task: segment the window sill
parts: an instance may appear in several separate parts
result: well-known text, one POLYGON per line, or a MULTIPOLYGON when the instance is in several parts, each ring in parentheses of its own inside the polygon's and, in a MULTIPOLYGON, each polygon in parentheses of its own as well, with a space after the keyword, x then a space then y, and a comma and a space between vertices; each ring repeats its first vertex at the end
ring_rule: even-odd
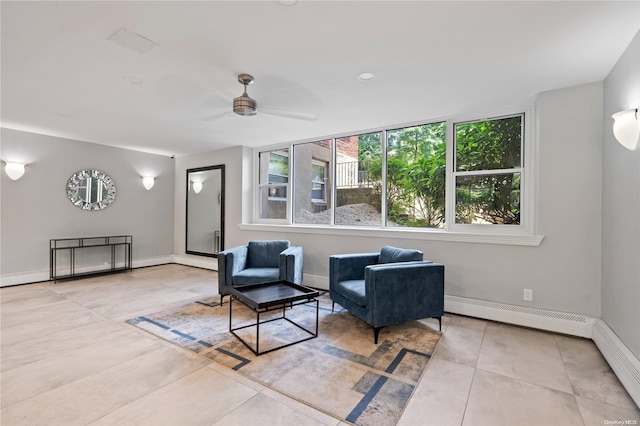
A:
POLYGON ((264 224, 240 224, 239 229, 248 231, 281 232, 304 234, 313 234, 381 238, 395 238, 440 241, 523 246, 539 246, 545 236, 540 235, 520 234, 500 234, 459 232, 440 230, 430 230, 379 228, 332 226, 298 225, 264 224))

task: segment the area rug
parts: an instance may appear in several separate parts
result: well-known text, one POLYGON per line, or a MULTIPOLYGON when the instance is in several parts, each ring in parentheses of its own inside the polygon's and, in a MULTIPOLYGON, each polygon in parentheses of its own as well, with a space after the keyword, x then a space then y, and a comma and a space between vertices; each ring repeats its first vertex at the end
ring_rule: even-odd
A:
MULTIPOLYGON (((229 305, 227 297, 222 307, 217 296, 153 314, 126 320, 131 324, 181 347, 233 369, 255 381, 324 412, 357 425, 395 425, 409 400, 442 334, 419 321, 381 329, 378 345, 373 344, 373 332, 371 328, 339 306, 332 313, 331 302, 326 293, 320 296, 318 337, 271 352, 256 356, 236 337, 229 333, 229 305)), ((301 339, 309 335, 286 320, 276 320, 259 326, 260 351, 301 339)), ((316 311, 315 302, 287 308, 286 317, 312 331, 315 327, 316 311)), ((255 313, 238 301, 233 301, 233 329, 256 322, 255 313)), ((254 325, 236 332, 255 349, 256 329, 254 325)), ((261 320, 282 315, 282 310, 261 316, 261 320)))

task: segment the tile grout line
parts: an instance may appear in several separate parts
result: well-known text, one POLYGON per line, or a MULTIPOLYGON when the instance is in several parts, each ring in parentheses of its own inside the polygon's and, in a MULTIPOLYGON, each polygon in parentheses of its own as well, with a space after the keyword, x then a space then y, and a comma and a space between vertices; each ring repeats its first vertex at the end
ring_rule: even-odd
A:
POLYGON ((471 394, 478 370, 478 364, 480 356, 484 342, 487 330, 487 325, 486 323, 484 329, 483 327, 482 339, 481 339, 478 351, 478 355, 476 359, 472 379, 466 397, 465 401, 465 405, 460 425, 461 426, 464 424, 464 420, 467 414, 468 407, 471 394))

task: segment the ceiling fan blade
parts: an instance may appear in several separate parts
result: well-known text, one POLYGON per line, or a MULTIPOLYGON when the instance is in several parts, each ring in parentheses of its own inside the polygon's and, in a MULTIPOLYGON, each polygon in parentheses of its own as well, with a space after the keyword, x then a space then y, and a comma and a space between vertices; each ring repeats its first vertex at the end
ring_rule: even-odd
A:
POLYGON ((294 112, 275 107, 269 106, 263 106, 258 104, 257 110, 258 114, 262 114, 282 117, 286 118, 302 120, 309 121, 317 121, 319 115, 315 114, 298 112, 294 112))
POLYGON ((235 117, 237 115, 232 112, 234 111, 222 111, 217 113, 200 118, 201 121, 211 121, 229 118, 235 117))

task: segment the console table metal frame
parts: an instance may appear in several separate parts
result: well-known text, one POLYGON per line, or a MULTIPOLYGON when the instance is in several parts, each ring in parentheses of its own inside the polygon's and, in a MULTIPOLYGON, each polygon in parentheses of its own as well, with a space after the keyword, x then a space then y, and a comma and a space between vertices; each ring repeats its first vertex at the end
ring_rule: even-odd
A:
POLYGON ((132 235, 123 235, 121 236, 89 237, 54 239, 50 239, 50 279, 54 281, 77 278, 88 276, 108 274, 132 270, 132 235), (75 258, 76 250, 84 249, 94 247, 111 247, 111 262, 110 267, 87 272, 75 273, 75 258), (63 250, 69 250, 69 274, 57 275, 58 253, 63 250), (119 245, 124 247, 124 266, 116 267, 116 249, 119 245))
POLYGON ((290 346, 314 338, 318 337, 319 307, 319 292, 313 289, 285 281, 280 281, 269 283, 240 286, 230 289, 229 316, 229 331, 257 356, 290 346), (260 325, 277 320, 285 320, 309 334, 310 336, 263 351, 259 351, 260 325), (309 330, 301 325, 286 317, 286 308, 314 302, 316 311, 315 320, 315 331, 309 330), (235 298, 256 313, 256 323, 233 328, 232 325, 233 301, 235 298), (256 326, 256 342, 255 349, 234 331, 256 326), (291 290, 287 294, 279 296, 265 295, 277 286, 291 290), (262 321, 260 320, 261 314, 281 310, 283 315, 262 321), (255 291, 253 295, 246 294, 251 291, 255 291))

